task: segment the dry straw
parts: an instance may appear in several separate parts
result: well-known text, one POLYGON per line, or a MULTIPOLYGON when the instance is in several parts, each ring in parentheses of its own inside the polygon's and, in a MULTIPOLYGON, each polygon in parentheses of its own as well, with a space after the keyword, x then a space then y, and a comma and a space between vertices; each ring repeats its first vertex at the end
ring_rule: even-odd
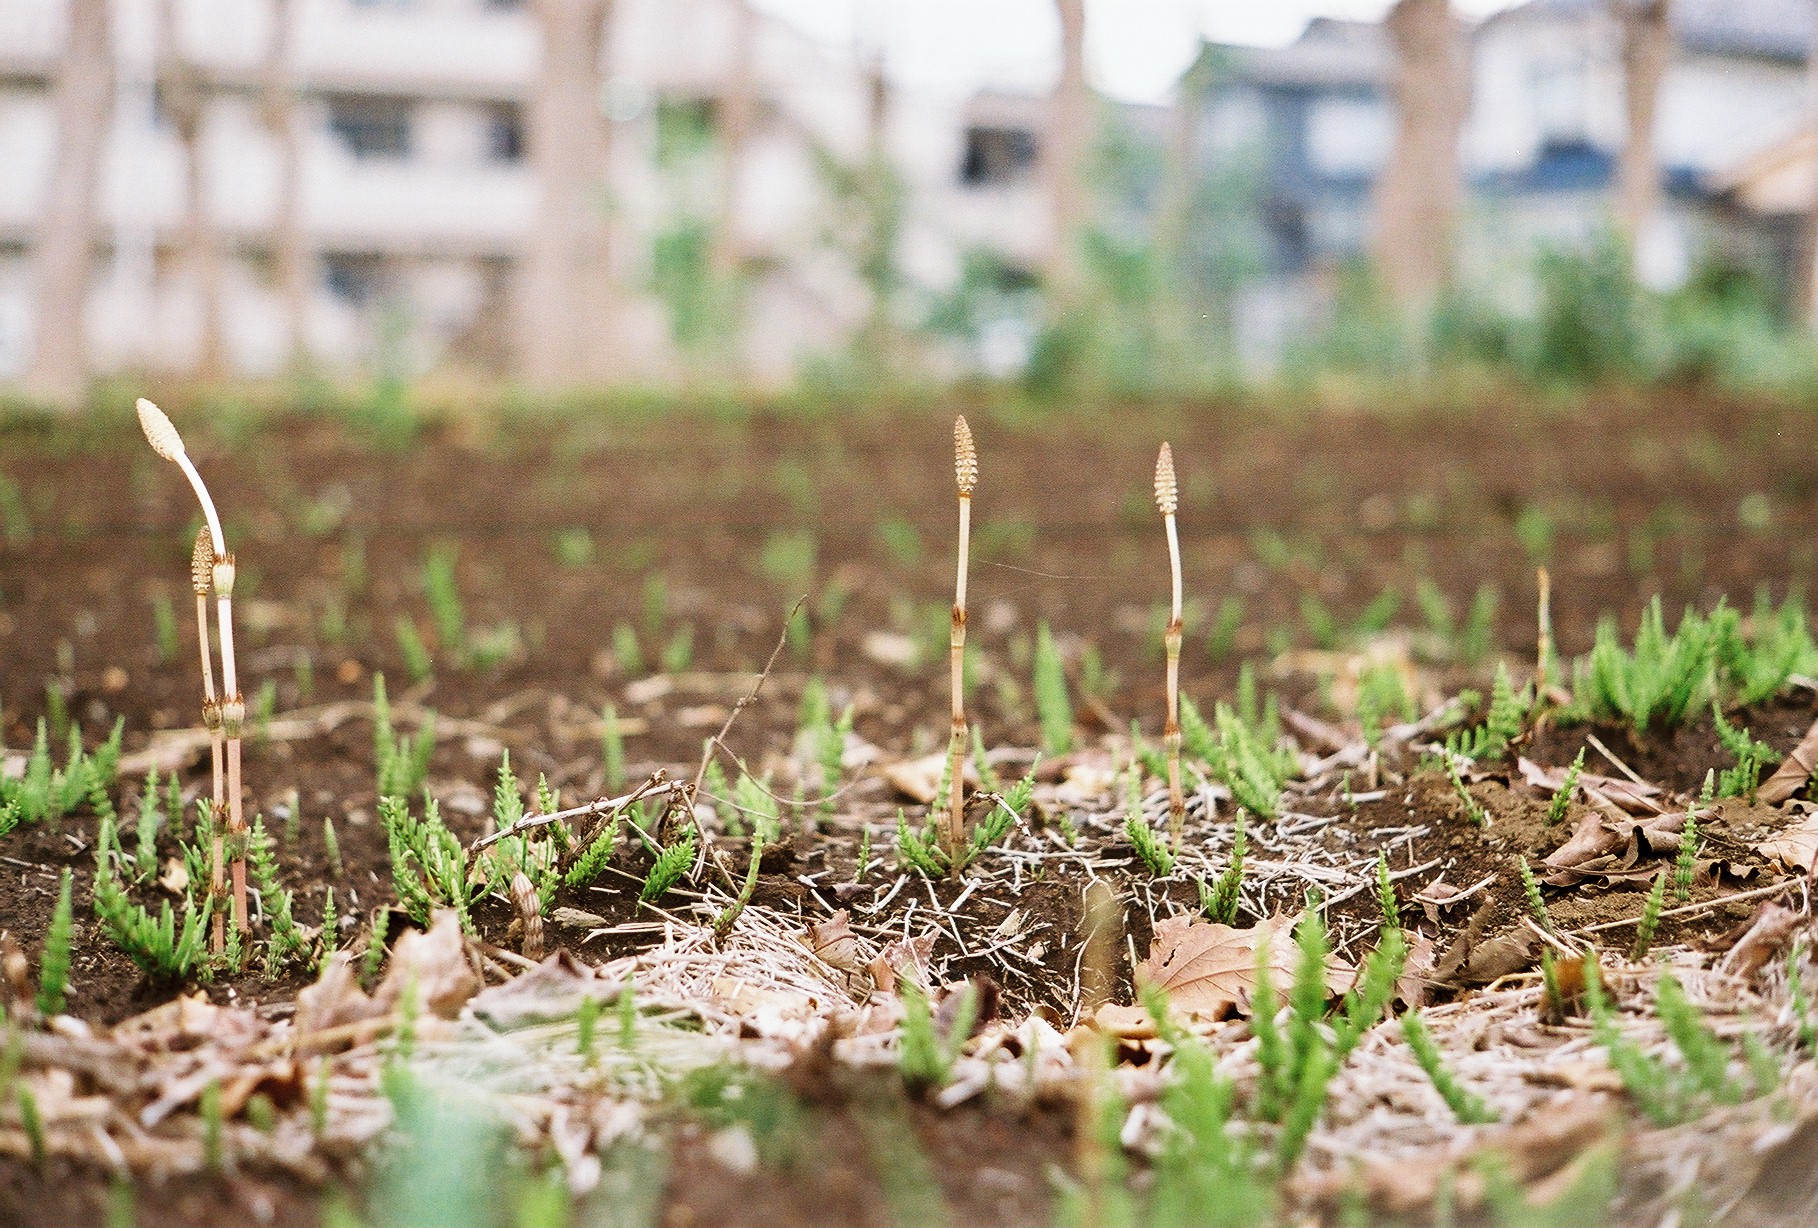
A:
POLYGON ((1165 638, 1167 664, 1165 745, 1170 803, 1170 832, 1173 851, 1178 855, 1181 847, 1185 815, 1180 759, 1182 738, 1179 717, 1178 680, 1183 625, 1182 602, 1182 576, 1176 517, 1178 506, 1178 489, 1170 443, 1162 442, 1155 467, 1154 490, 1156 504, 1163 517, 1169 551, 1171 572, 1171 594, 1170 617, 1165 638))
POLYGON ((956 418, 954 430, 956 483, 959 519, 955 598, 950 620, 951 727, 948 760, 949 792, 945 840, 946 848, 956 872, 962 863, 961 853, 965 844, 963 782, 964 760, 971 741, 964 709, 963 678, 971 501, 978 474, 976 451, 969 425, 963 415, 956 418))
MULTIPOLYGON (((136 406, 140 426, 154 451, 179 467, 197 495, 206 520, 206 543, 200 537, 191 559, 191 582, 197 593, 204 682, 204 720, 213 737, 217 724, 225 742, 226 844, 231 845, 234 924, 243 932, 247 930, 246 851, 247 830, 241 801, 241 733, 245 716, 245 703, 238 684, 232 629, 232 598, 236 564, 226 545, 216 507, 198 471, 188 456, 180 434, 162 410, 151 401, 139 397, 136 406), (218 701, 213 692, 213 679, 207 650, 205 578, 215 591, 223 686, 218 701)), ((210 887, 220 886, 223 845, 218 842, 210 887)), ((222 917, 217 911, 214 939, 218 950, 224 943, 222 917)), ((218 771, 214 794, 218 814, 223 794, 218 771)))

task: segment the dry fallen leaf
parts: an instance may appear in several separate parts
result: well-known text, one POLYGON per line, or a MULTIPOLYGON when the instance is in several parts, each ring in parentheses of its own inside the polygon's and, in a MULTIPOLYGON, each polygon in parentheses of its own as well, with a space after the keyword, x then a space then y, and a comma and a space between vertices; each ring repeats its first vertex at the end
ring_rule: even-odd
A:
POLYGON ((884 765, 880 770, 887 782, 900 794, 912 801, 924 804, 932 802, 937 795, 946 762, 945 752, 941 752, 917 759, 895 761, 884 765))
POLYGON ((1757 798, 1762 804, 1776 805, 1794 797, 1811 776, 1818 761, 1818 720, 1814 722, 1800 742, 1775 771, 1757 790, 1757 798))
POLYGON ((1810 872, 1818 855, 1818 811, 1804 816, 1797 821, 1777 832, 1774 838, 1757 846, 1757 852, 1764 857, 1778 861, 1793 869, 1810 872))
MULTIPOLYGON (((1234 1011, 1247 1015, 1257 981, 1259 962, 1265 957, 1277 992, 1284 992, 1293 979, 1297 953, 1290 935, 1293 918, 1267 918, 1252 928, 1239 929, 1180 916, 1158 923, 1149 957, 1136 967, 1135 978, 1139 985, 1152 986, 1167 993, 1171 1009, 1216 1020, 1234 1011)), ((1329 955, 1326 972, 1327 987, 1332 994, 1343 993, 1355 980, 1355 968, 1329 955)))
POLYGON ((1753 977, 1768 961, 1776 956, 1783 945, 1800 924, 1803 914, 1770 901, 1763 901, 1747 929, 1719 965, 1723 971, 1746 980, 1753 977))

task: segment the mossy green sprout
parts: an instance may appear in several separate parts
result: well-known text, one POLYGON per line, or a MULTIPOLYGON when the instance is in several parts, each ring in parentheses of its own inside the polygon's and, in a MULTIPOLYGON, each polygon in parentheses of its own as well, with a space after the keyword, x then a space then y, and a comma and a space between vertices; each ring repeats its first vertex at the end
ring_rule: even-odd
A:
MULTIPOLYGON (((219 868, 223 854, 231 856, 232 894, 232 919, 243 931, 248 921, 244 844, 247 831, 241 797, 241 731, 247 709, 239 686, 233 636, 232 600, 236 571, 234 556, 228 551, 215 504, 171 420, 152 402, 142 397, 135 402, 140 426, 155 453, 178 466, 196 494, 205 515, 207 539, 206 548, 199 535, 191 560, 192 588, 202 589, 203 563, 207 562, 207 577, 216 597, 216 626, 221 662, 221 688, 218 707, 214 707, 213 676, 208 650, 205 593, 198 592, 199 634, 204 680, 204 722, 212 729, 216 718, 225 742, 225 798, 228 821, 222 847, 213 862, 219 868)), ((216 914, 215 944, 218 951, 223 945, 223 918, 216 914)), ((211 893, 220 896, 219 869, 211 871, 211 893)), ((217 803, 222 799, 221 786, 216 786, 217 803)))
POLYGON ((1182 740, 1179 694, 1179 670, 1183 623, 1183 590, 1177 522, 1178 500, 1178 483, 1170 444, 1164 440, 1159 449, 1154 474, 1154 495, 1157 508, 1163 518, 1170 563, 1170 615, 1164 642, 1167 660, 1166 689, 1166 719, 1164 734, 1170 809, 1170 843, 1172 852, 1178 855, 1183 837, 1185 806, 1180 764, 1182 740))

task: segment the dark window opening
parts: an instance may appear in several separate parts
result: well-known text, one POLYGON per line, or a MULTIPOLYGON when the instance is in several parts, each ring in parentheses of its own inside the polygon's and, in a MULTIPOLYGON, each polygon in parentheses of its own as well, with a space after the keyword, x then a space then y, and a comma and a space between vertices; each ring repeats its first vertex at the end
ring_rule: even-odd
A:
POLYGON ((329 126, 332 132, 348 151, 358 158, 407 159, 411 152, 411 108, 407 100, 386 98, 341 98, 330 102, 329 126))
POLYGON ((971 186, 992 186, 1012 184, 1028 177, 1035 165, 1038 149, 1035 133, 1027 129, 998 127, 974 126, 967 129, 960 176, 962 183, 971 186))
POLYGON ((371 254, 343 254, 326 255, 324 263, 326 285, 333 296, 355 308, 365 308, 381 300, 391 289, 389 272, 383 256, 371 254))
POLYGON ((487 158, 494 162, 513 163, 521 161, 524 155, 524 140, 521 108, 512 104, 502 104, 490 108, 487 117, 487 158))

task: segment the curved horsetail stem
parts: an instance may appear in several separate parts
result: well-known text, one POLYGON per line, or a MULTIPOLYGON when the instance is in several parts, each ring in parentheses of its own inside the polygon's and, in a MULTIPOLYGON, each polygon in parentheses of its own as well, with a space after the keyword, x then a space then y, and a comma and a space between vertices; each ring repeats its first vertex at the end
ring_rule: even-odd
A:
POLYGON ((957 417, 954 425, 955 471, 959 518, 955 597, 950 624, 951 726, 949 750, 949 789, 945 844, 956 874, 963 863, 961 855, 965 843, 963 780, 964 760, 970 741, 964 708, 963 679, 971 500, 978 476, 977 454, 969 426, 963 415, 957 417))
MULTIPOLYGON (((213 731, 218 726, 225 739, 227 842, 232 845, 233 920, 241 932, 247 931, 246 880, 246 827, 240 793, 241 733, 246 707, 238 685, 232 630, 232 595, 235 573, 234 557, 228 552, 214 500, 190 458, 179 432, 166 414, 152 401, 140 397, 135 404, 141 428, 155 453, 179 466, 200 502, 206 522, 206 545, 199 539, 191 558, 191 584, 197 590, 199 613, 205 615, 204 563, 217 600, 217 622, 222 672, 222 688, 217 701, 207 657, 206 617, 198 618, 204 665, 204 723, 213 731)), ((221 914, 216 912, 215 946, 220 950, 224 940, 221 914)), ((214 884, 219 884, 222 855, 215 855, 214 884)), ((220 802, 222 787, 217 779, 215 801, 220 802)))
POLYGON ((1164 519, 1171 569, 1171 595, 1170 616, 1165 639, 1167 660, 1165 748, 1167 761, 1170 808, 1170 835, 1174 854, 1179 855, 1185 818, 1180 759, 1182 740, 1179 719, 1178 682, 1182 632, 1182 577, 1176 517, 1178 506, 1178 487, 1170 443, 1163 442, 1158 453, 1154 478, 1154 492, 1156 504, 1164 519))

